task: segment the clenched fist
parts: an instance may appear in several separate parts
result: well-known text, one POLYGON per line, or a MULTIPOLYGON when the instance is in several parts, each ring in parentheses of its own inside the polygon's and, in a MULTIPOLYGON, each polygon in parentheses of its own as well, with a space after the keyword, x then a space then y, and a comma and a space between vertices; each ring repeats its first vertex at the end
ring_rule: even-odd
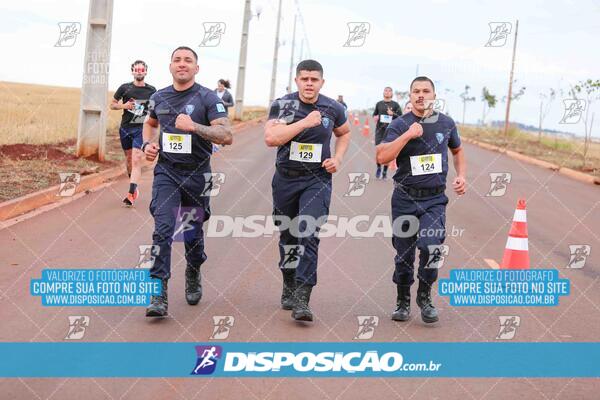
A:
POLYGON ((155 159, 158 154, 160 148, 158 144, 159 143, 149 143, 145 146, 144 151, 144 153, 147 161, 154 161, 155 159))
POLYGON ((409 128, 407 132, 409 135, 411 139, 420 138, 423 134, 423 128, 421 124, 417 122, 414 122, 409 128))
POLYGON ((321 114, 319 111, 315 110, 308 114, 303 120, 306 128, 311 128, 317 126, 321 124, 321 114))
POLYGON ((175 127, 180 130, 188 132, 191 132, 195 130, 195 124, 189 115, 185 114, 179 114, 176 119, 175 123, 175 127))

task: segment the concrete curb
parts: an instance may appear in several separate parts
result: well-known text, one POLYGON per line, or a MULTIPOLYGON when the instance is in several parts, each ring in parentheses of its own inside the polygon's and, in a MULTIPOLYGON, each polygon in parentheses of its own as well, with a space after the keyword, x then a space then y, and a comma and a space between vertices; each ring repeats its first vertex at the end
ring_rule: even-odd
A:
POLYGON ((462 137, 461 139, 467 143, 473 144, 485 149, 505 154, 511 158, 544 168, 556 171, 563 175, 581 182, 596 185, 600 185, 600 177, 596 177, 588 174, 555 164, 529 156, 493 145, 468 138, 462 137))
MULTIPOLYGON (((62 197, 58 195, 60 185, 53 186, 43 190, 0 203, 0 221, 4 221, 16 217, 52 203, 67 202, 75 197, 79 198, 78 194, 91 191, 91 190, 108 182, 118 179, 126 174, 123 166, 111 168, 93 175, 83 176, 72 197, 62 197)), ((254 126, 264 121, 267 117, 261 117, 242 122, 233 126, 233 132, 238 133, 242 130, 250 126, 254 126)))

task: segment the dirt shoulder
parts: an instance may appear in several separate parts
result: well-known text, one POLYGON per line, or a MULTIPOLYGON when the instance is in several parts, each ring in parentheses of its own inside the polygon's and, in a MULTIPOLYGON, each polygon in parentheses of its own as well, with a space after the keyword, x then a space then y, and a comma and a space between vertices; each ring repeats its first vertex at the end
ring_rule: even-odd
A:
MULTIPOLYGON (((79 173, 83 176, 100 172, 121 165, 125 171, 124 157, 117 130, 107 131, 106 146, 106 161, 100 162, 92 158, 79 158, 75 156, 76 138, 55 144, 12 144, 0 146, 0 192, 0 202, 13 199, 60 184, 59 173, 79 173)), ((241 122, 235 121, 234 126, 241 122)))

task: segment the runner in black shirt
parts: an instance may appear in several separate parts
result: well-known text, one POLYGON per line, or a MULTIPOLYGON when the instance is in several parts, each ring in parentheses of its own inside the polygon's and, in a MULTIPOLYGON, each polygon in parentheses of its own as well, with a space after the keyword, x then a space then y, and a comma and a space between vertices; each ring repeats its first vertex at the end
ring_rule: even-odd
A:
MULTIPOLYGON (((401 115, 401 109, 399 104, 392 100, 393 91, 391 87, 385 87, 383 94, 384 99, 378 102, 375 106, 373 114, 374 120, 376 123, 375 145, 378 146, 385 137, 385 131, 393 119, 394 119, 401 115)), ((382 164, 377 164, 376 178, 387 179, 388 164, 384 165, 382 170, 382 164)))
POLYGON ((147 66, 145 62, 141 60, 136 60, 131 66, 132 74, 134 78, 133 82, 126 83, 120 86, 115 93, 109 108, 115 110, 123 110, 122 118, 119 132, 120 136, 121 144, 126 156, 126 165, 128 174, 130 178, 130 186, 127 195, 123 201, 127 206, 132 206, 138 196, 137 183, 141 175, 141 171, 142 161, 144 157, 143 153, 140 149, 143 143, 142 132, 142 127, 148 108, 149 97, 157 91, 154 87, 145 83, 145 77, 147 73, 147 66))

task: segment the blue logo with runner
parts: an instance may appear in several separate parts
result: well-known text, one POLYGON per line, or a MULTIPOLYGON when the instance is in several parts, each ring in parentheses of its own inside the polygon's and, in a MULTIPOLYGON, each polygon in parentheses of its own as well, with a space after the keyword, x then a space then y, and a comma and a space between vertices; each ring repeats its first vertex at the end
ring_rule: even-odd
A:
POLYGON ((185 112, 187 115, 191 115, 193 112, 195 108, 196 107, 192 104, 189 104, 185 106, 185 112))
POLYGON ((330 119, 328 117, 324 117, 323 119, 322 117, 322 123, 325 128, 329 128, 328 127, 330 123, 330 119))
POLYGON ((439 144, 441 144, 443 142, 444 138, 444 134, 439 132, 436 133, 436 138, 439 144))
POLYGON ((191 373, 191 375, 207 375, 211 374, 215 371, 217 364, 218 359, 220 359, 222 355, 222 346, 195 346, 197 354, 197 360, 196 365, 194 369, 191 373))

